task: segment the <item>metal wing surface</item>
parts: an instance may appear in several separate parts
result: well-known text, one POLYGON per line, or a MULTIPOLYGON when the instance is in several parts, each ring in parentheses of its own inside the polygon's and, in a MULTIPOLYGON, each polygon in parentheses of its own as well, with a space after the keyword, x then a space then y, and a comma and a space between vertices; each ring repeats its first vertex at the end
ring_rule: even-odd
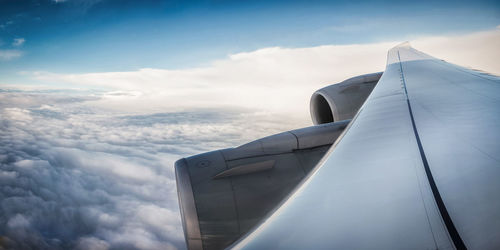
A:
POLYGON ((436 249, 499 249, 500 240, 500 78, 450 64, 427 55, 412 48, 406 43, 389 50, 386 69, 377 85, 344 133, 304 182, 259 226, 231 247, 246 249, 436 249))

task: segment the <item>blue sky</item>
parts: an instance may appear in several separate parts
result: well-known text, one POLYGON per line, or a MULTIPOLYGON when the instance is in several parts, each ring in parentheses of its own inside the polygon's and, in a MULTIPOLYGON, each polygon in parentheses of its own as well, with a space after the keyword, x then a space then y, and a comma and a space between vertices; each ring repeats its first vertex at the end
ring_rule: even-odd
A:
POLYGON ((15 53, 19 56, 0 60, 0 83, 17 83, 27 80, 18 72, 47 71, 61 73, 75 73, 121 71, 135 70, 141 68, 184 68, 202 65, 215 59, 223 58, 229 54, 275 46, 286 47, 305 47, 328 44, 358 44, 391 40, 406 40, 423 35, 457 34, 492 29, 500 23, 500 4, 495 1, 441 1, 437 2, 373 1, 368 2, 338 1, 154 1, 78 0, 55 1, 51 0, 9 1, 2 0, 0 11, 0 51, 15 53))

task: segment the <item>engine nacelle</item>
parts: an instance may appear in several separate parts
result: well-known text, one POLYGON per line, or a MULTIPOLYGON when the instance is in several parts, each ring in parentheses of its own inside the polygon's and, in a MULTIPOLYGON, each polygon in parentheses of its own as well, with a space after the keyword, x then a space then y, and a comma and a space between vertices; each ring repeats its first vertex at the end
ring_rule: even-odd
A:
POLYGON ((255 226, 291 192, 298 184, 316 165, 343 131, 350 121, 346 120, 289 131, 263 138, 238 147, 214 151, 181 159, 175 163, 175 167, 179 200, 186 241, 189 249, 223 249, 245 234, 255 226))
POLYGON ((344 120, 353 118, 367 98, 379 80, 383 72, 375 73, 358 76, 351 78, 339 83, 330 85, 318 90, 312 95, 310 103, 310 111, 312 120, 315 125, 320 124, 344 120))

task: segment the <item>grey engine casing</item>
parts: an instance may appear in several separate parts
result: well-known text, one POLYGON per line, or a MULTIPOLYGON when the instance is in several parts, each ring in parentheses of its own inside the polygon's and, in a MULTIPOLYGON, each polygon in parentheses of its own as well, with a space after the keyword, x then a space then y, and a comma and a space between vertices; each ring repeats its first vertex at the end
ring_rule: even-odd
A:
POLYGON ((368 96, 380 77, 382 73, 375 73, 351 78, 338 84, 334 84, 316 91, 311 98, 311 115, 315 126, 284 132, 257 140, 238 147, 209 152, 181 159, 175 163, 175 168, 179 200, 185 237, 189 249, 221 249, 228 246, 256 226, 309 174, 344 130, 368 96))
POLYGON ((331 85, 314 92, 311 98, 310 105, 310 111, 312 120, 314 124, 319 124, 350 119, 355 115, 369 95, 382 75, 382 72, 380 72, 358 76, 348 79, 340 83, 331 85))

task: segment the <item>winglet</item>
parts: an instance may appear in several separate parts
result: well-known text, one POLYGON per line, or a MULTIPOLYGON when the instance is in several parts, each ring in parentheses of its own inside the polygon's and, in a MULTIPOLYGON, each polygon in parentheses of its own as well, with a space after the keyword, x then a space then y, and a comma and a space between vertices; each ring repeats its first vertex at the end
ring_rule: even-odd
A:
POLYGON ((437 59, 433 57, 419 51, 411 47, 410 43, 407 41, 402 43, 401 43, 394 47, 388 51, 387 64, 388 65, 395 63, 410 61, 421 60, 435 60, 437 59))

